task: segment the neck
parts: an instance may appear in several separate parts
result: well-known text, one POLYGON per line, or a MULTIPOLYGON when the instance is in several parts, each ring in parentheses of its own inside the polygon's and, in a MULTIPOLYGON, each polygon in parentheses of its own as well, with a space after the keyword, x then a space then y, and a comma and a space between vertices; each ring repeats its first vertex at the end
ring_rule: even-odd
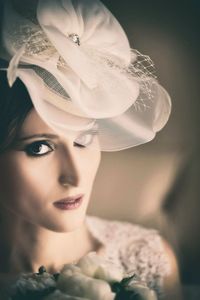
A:
POLYGON ((0 233, 0 272, 8 273, 31 272, 38 272, 38 268, 43 264, 48 272, 59 272, 63 265, 67 263, 71 263, 78 260, 89 252, 96 250, 96 245, 88 230, 85 221, 82 226, 74 231, 65 233, 58 233, 32 224, 13 215, 9 211, 9 216, 3 215, 3 219, 1 216, 0 233))

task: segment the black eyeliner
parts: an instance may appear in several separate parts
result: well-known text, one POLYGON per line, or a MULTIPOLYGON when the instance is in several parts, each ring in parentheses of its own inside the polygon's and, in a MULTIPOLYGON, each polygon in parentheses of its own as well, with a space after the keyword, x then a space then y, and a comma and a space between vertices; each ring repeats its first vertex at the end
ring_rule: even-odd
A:
POLYGON ((31 143, 27 144, 23 147, 23 150, 28 156, 33 157, 39 157, 44 156, 50 153, 56 149, 56 147, 53 143, 46 140, 37 140, 39 141, 35 141, 31 143), (40 154, 33 153, 33 151, 31 151, 31 147, 35 146, 33 145, 44 145, 50 148, 52 150, 47 151, 46 153, 40 154))

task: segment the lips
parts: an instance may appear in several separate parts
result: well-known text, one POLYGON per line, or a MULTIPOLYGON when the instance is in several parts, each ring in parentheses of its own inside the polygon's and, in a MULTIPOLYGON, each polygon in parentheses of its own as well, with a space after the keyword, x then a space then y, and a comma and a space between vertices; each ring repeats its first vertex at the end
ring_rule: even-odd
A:
POLYGON ((61 211, 64 211, 78 209, 83 201, 83 194, 79 194, 79 195, 69 197, 62 199, 59 200, 53 203, 55 207, 61 211))
POLYGON ((72 196, 65 198, 59 200, 54 202, 54 204, 64 204, 73 203, 77 200, 83 197, 85 195, 83 194, 77 194, 79 195, 72 196))

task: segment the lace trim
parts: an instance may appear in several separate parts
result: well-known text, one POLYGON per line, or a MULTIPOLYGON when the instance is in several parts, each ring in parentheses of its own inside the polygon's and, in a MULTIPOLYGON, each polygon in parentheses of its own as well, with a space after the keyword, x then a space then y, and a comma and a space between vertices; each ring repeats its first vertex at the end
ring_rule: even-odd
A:
POLYGON ((139 275, 141 279, 147 283, 149 287, 155 289, 158 295, 161 296, 163 292, 163 278, 170 273, 170 263, 165 253, 161 238, 157 230, 144 228, 144 227, 127 222, 113 221, 103 219, 93 216, 87 216, 87 222, 88 228, 93 236, 103 244, 105 248, 105 250, 103 254, 105 258, 111 261, 123 269, 126 274, 135 273, 139 275))

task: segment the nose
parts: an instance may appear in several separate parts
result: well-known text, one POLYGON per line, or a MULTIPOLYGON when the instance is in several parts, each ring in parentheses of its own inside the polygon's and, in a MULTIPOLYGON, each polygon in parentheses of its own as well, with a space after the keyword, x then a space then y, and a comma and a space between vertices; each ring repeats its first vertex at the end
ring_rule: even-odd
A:
POLYGON ((75 154, 75 152, 73 148, 70 149, 69 147, 62 145, 62 146, 59 150, 59 183, 64 186, 70 186, 70 185, 74 186, 78 186, 80 182, 80 167, 78 167, 78 160, 75 154))

